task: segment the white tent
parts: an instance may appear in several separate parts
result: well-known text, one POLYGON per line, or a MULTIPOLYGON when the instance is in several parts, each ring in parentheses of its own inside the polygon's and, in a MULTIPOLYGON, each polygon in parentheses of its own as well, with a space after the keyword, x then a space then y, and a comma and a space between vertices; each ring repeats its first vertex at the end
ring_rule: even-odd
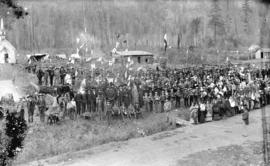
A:
POLYGON ((67 56, 64 54, 57 54, 56 56, 62 59, 67 59, 67 56))

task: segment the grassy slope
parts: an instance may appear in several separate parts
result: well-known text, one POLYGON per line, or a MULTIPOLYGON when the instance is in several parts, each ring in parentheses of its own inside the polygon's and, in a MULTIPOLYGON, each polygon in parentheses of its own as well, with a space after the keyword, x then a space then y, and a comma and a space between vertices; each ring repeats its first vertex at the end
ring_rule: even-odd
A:
POLYGON ((150 135, 159 132, 175 128, 168 123, 167 124, 166 113, 156 114, 151 114, 145 115, 144 119, 134 120, 127 120, 123 122, 119 120, 114 121, 113 125, 108 126, 106 122, 89 121, 85 120, 71 121, 66 121, 62 123, 64 124, 53 126, 41 125, 35 126, 30 128, 29 132, 25 140, 25 145, 22 153, 18 157, 16 161, 18 163, 22 163, 44 158, 65 153, 72 152, 115 141, 122 141, 142 136, 142 130, 146 135, 150 135))

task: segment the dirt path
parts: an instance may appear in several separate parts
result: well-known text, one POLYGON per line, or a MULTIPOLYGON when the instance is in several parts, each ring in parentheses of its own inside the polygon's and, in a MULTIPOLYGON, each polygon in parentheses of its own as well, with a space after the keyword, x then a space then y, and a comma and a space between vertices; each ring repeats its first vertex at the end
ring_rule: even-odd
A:
MULTIPOLYGON (((164 132, 150 136, 117 143, 106 144, 92 149, 56 157, 28 164, 27 165, 74 166, 172 166, 177 165, 178 161, 184 160, 187 156, 204 151, 212 151, 222 147, 237 146, 241 146, 245 144, 253 144, 251 143, 262 141, 261 116, 261 110, 257 110, 250 113, 250 126, 245 126, 242 121, 241 116, 236 116, 225 120, 187 127, 168 132, 164 132)), ((269 111, 270 107, 267 108, 269 111)))

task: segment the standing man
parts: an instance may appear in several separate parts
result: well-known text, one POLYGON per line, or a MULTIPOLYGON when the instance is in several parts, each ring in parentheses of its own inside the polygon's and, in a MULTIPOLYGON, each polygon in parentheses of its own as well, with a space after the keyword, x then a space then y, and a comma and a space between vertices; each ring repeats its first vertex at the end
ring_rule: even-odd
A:
POLYGON ((96 110, 96 96, 97 98, 96 92, 94 88, 92 88, 92 90, 90 92, 90 110, 93 112, 97 111, 96 110))
POLYGON ((44 97, 46 97, 44 95, 40 94, 38 98, 38 102, 37 103, 39 111, 40 118, 40 122, 44 123, 45 121, 45 116, 46 106, 46 102, 44 97))
POLYGON ((81 109, 82 95, 81 93, 77 92, 75 95, 74 99, 76 104, 77 111, 77 115, 81 115, 81 109))
POLYGON ((48 69, 50 80, 50 86, 53 86, 54 74, 54 69, 51 65, 49 69, 48 69))
POLYGON ((71 72, 72 83, 73 87, 75 85, 76 73, 76 69, 75 71, 74 67, 72 67, 71 72))
POLYGON ((242 119, 246 125, 249 125, 249 113, 247 107, 247 105, 244 105, 244 111, 242 115, 242 119))
POLYGON ((60 83, 63 85, 65 81, 64 81, 66 74, 66 72, 63 66, 62 65, 59 72, 60 74, 60 83))
POLYGON ((44 72, 44 85, 47 86, 48 85, 49 73, 47 68, 44 72))
POLYGON ((84 113, 87 111, 85 110, 89 108, 86 108, 87 104, 87 95, 88 97, 87 90, 86 92, 82 94, 81 108, 81 112, 84 113))
POLYGON ((42 69, 41 68, 40 66, 37 72, 38 82, 39 85, 42 85, 42 78, 44 75, 44 73, 42 69))
POLYGON ((27 108, 28 106, 28 123, 33 123, 33 119, 35 107, 36 104, 33 96, 29 95, 31 96, 26 97, 28 98, 27 108))
POLYGON ((91 107, 91 90, 89 89, 87 89, 86 92, 85 96, 86 94, 86 101, 87 99, 86 103, 86 107, 88 112, 92 112, 91 107))

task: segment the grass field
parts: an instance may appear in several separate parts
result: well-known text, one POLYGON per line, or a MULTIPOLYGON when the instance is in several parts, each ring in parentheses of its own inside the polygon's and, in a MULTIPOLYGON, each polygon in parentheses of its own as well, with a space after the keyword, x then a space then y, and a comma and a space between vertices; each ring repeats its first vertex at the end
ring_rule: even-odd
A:
POLYGON ((50 126, 41 124, 30 128, 24 143, 24 147, 23 152, 19 154, 17 158, 16 163, 23 163, 53 156, 69 152, 72 152, 89 148, 99 145, 115 141, 124 141, 133 138, 150 135, 156 133, 176 128, 167 122, 166 113, 158 113, 160 114, 152 113, 148 113, 144 115, 144 118, 136 120, 125 120, 124 122, 120 120, 114 120, 112 125, 108 126, 107 122, 101 121, 80 120, 74 121, 66 121, 59 125, 50 126))

